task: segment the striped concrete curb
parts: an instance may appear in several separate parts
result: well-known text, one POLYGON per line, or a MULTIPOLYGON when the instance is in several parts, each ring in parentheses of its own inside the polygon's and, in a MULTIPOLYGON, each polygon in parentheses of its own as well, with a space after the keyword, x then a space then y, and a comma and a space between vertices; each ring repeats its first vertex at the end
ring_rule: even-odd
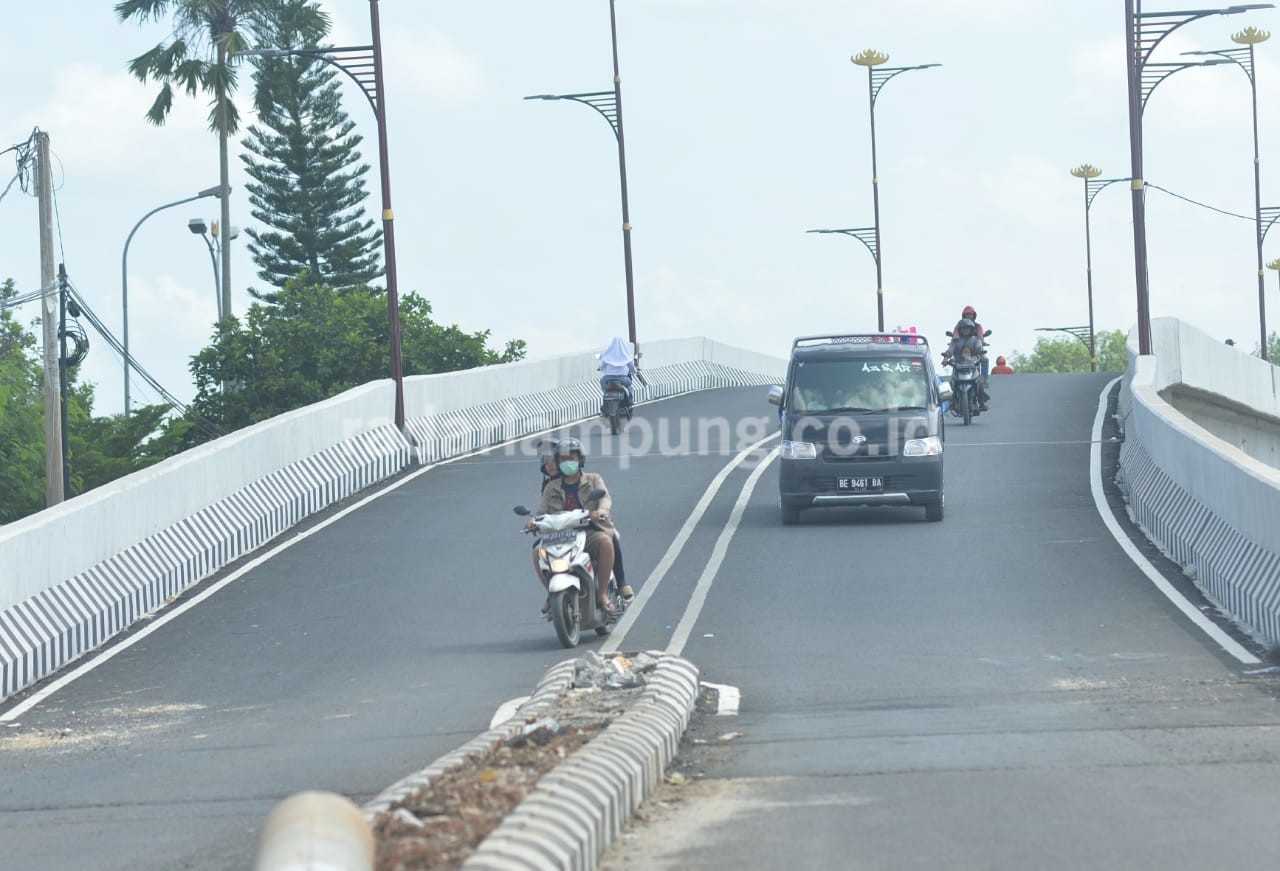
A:
MULTIPOLYGON (((428 463, 579 421, 596 418, 600 407, 600 388, 597 382, 584 382, 534 394, 492 402, 440 414, 410 418, 405 425, 414 437, 421 462, 428 463)), ((763 386, 775 383, 777 377, 731 368, 702 360, 657 368, 644 374, 649 385, 635 384, 635 402, 646 402, 700 390, 733 387, 763 386)))
POLYGON ((1179 565, 1204 593, 1247 633, 1271 647, 1280 646, 1280 551, 1261 547, 1228 525, 1166 474, 1153 460, 1137 438, 1129 437, 1121 444, 1120 462, 1122 473, 1119 482, 1134 523, 1170 559, 1179 565))
POLYGON ((699 692, 698 669, 681 657, 663 656, 638 700, 594 739, 540 779, 534 789, 479 846, 462 867, 468 871, 563 871, 588 871, 597 867, 601 856, 618 837, 639 806, 652 794, 678 749, 699 692))
POLYGON ((98 646, 199 581, 259 547, 311 515, 360 490, 401 471, 410 463, 410 447, 393 427, 383 425, 288 466, 170 526, 85 571, 0 613, 0 700, 44 678, 98 646))
POLYGON ((526 717, 540 717, 563 697, 572 685, 575 674, 576 660, 566 660, 550 668, 536 686, 528 700, 521 705, 509 719, 432 762, 425 768, 394 783, 362 807, 366 819, 371 825, 394 804, 412 795, 430 783, 433 779, 449 769, 466 761, 468 757, 486 752, 521 733, 526 717))

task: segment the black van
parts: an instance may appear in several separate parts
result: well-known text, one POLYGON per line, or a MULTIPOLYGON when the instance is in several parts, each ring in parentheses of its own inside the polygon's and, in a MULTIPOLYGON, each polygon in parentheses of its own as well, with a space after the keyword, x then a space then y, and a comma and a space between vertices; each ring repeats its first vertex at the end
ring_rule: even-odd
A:
POLYGON ((943 473, 944 422, 941 404, 951 396, 948 384, 940 384, 925 337, 915 334, 872 333, 800 337, 793 342, 785 386, 770 387, 769 402, 780 406, 781 430, 779 486, 782 523, 797 524, 802 509, 854 505, 921 505, 929 521, 943 520, 943 473))

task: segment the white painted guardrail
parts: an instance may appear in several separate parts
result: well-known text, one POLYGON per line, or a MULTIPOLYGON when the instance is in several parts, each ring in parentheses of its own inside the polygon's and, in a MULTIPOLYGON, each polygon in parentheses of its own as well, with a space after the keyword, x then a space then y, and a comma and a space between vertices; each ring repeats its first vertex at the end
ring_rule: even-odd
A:
POLYGON ((1130 366, 1119 406, 1126 436, 1121 450, 1121 484, 1135 521, 1152 541, 1184 569, 1210 599, 1254 637, 1271 647, 1280 646, 1280 471, 1202 427, 1175 407, 1168 398, 1181 389, 1194 390, 1202 400, 1250 410, 1262 419, 1280 420, 1280 369, 1241 352, 1180 321, 1166 318, 1153 321, 1152 356, 1139 356, 1130 345, 1130 366))
MULTIPOLYGON (((225 436, 0 529, 0 700, 35 682, 96 647, 203 578, 261 546, 310 515, 419 461, 434 461, 595 415, 599 401, 597 361, 591 352, 405 379, 407 430, 417 443, 416 449, 392 426, 393 386, 389 380, 374 382, 225 436)), ((638 391, 641 400, 701 389, 771 383, 785 370, 785 361, 700 338, 658 341, 643 347, 642 365, 651 386, 638 391)))

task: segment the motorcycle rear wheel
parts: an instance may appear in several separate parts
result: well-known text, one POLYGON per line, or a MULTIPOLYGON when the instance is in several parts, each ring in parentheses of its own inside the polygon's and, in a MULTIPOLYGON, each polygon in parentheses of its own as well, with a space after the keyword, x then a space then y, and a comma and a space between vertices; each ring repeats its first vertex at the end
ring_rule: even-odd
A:
POLYGON ((579 644, 581 633, 581 619, 577 601, 578 592, 571 588, 552 593, 550 608, 554 627, 561 644, 566 648, 574 648, 579 644))

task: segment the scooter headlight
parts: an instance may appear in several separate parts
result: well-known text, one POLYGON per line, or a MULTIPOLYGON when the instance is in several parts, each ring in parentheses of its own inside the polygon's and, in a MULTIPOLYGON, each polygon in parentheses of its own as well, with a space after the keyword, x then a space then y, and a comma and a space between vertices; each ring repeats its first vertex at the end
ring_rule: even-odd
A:
POLYGON ((554 559, 550 562, 550 568, 553 573, 559 574, 568 572, 570 568, 570 561, 566 558, 561 557, 554 559))

